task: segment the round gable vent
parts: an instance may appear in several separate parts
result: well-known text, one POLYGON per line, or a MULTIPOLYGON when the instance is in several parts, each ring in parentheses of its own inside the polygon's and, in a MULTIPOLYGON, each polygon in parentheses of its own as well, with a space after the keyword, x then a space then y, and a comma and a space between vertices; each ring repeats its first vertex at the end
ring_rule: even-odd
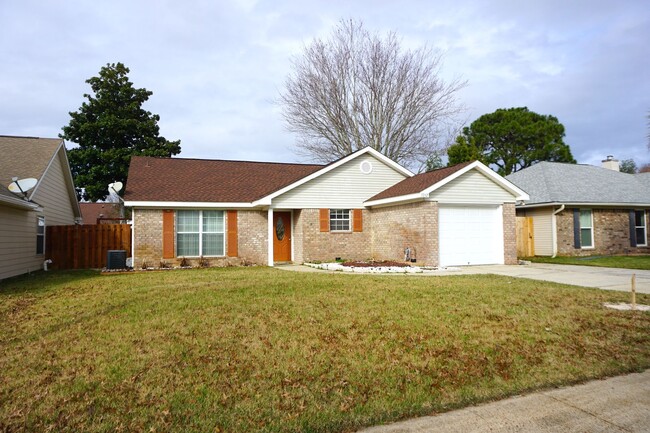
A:
POLYGON ((372 172, 373 168, 373 166, 371 162, 369 161, 362 161, 360 164, 360 171, 364 174, 369 174, 372 172))

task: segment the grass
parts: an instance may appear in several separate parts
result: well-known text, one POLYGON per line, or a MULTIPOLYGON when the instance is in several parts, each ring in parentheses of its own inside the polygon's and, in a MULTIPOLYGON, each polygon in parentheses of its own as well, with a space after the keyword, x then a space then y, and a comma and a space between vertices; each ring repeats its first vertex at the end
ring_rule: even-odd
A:
MULTIPOLYGON (((276 432, 345 432, 369 425, 438 412, 528 391, 650 368, 650 313, 605 310, 601 303, 626 301, 626 294, 495 276, 415 277, 296 273, 266 268, 229 268, 100 276, 92 271, 51 273, 2 281, 0 294, 0 431, 106 432, 110 431, 223 432, 263 431, 276 432)), ((650 303, 649 295, 637 295, 639 302, 650 303)))
POLYGON ((537 257, 525 258, 525 260, 529 260, 533 262, 544 263, 578 265, 633 269, 650 270, 650 255, 639 255, 637 256, 597 256, 575 257, 567 257, 565 256, 552 258, 550 257, 537 257))

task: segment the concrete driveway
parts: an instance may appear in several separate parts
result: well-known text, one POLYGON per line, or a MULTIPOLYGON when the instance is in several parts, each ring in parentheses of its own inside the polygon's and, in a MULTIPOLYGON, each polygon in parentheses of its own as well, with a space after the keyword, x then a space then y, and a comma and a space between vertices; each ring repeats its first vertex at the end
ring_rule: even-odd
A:
MULTIPOLYGON (((477 274, 494 274, 548 281, 609 290, 630 291, 632 274, 636 274, 636 292, 650 294, 650 270, 640 270, 598 267, 570 265, 563 265, 536 263, 527 265, 483 265, 459 267, 448 270, 442 270, 426 274, 372 274, 376 275, 399 275, 407 277, 426 277, 450 275, 477 274)), ((287 265, 277 266, 278 269, 301 272, 312 272, 316 273, 331 272, 312 268, 306 265, 287 265)), ((360 275, 351 273, 348 275, 360 275)))
POLYGON ((547 264, 541 263, 533 263, 528 265, 520 265, 516 266, 502 265, 469 266, 460 268, 459 274, 483 274, 487 273, 555 282, 582 286, 599 288, 609 290, 630 291, 632 274, 636 275, 636 292, 650 294, 650 270, 640 270, 584 266, 547 264))
POLYGON ((539 392, 432 416, 418 418, 388 425, 373 427, 359 431, 363 433, 455 433, 505 433, 518 432, 541 433, 587 432, 592 433, 617 432, 638 433, 650 431, 650 370, 644 372, 589 382, 585 384, 553 390, 539 392))

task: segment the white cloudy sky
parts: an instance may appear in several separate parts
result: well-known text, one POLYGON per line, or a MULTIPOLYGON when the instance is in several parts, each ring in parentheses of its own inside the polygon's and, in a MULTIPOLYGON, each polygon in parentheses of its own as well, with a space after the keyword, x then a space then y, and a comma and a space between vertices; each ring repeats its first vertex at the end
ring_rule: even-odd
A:
POLYGON ((648 142, 650 103, 650 6, 647 0, 522 0, 516 1, 322 0, 152 1, 122 0, 0 0, 0 134, 55 137, 69 120, 68 112, 77 110, 90 90, 84 80, 96 75, 103 64, 121 61, 131 69, 130 81, 155 93, 144 108, 161 116, 161 134, 171 140, 181 139, 182 157, 284 161, 299 161, 293 150, 294 136, 287 132, 275 100, 290 69, 290 61, 313 37, 326 37, 340 18, 361 19, 372 32, 397 31, 406 47, 431 46, 445 51, 443 75, 449 79, 459 76, 469 81, 458 97, 468 108, 465 116, 469 122, 498 108, 525 106, 538 113, 555 115, 566 126, 566 140, 578 162, 598 164, 608 153, 620 159, 633 158, 639 163, 650 162, 648 142))

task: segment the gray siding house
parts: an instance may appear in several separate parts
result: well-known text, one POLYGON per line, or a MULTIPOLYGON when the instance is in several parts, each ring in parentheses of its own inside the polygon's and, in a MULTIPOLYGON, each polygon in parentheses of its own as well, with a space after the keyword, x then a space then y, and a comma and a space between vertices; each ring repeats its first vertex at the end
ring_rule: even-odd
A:
POLYGON ((45 234, 46 226, 57 225, 69 225, 77 223, 81 216, 63 140, 31 137, 0 136, 0 209, 0 280, 43 268, 47 240, 45 234), (38 179, 36 186, 28 192, 24 199, 8 191, 8 186, 15 176, 19 179, 32 178, 38 179))
POLYGON ((505 177, 511 182, 529 193, 531 199, 516 206, 517 216, 532 217, 533 221, 535 256, 574 256, 612 254, 639 254, 650 253, 648 246, 648 229, 650 205, 650 173, 629 174, 620 172, 617 161, 610 157, 599 167, 589 165, 542 162, 505 177))

